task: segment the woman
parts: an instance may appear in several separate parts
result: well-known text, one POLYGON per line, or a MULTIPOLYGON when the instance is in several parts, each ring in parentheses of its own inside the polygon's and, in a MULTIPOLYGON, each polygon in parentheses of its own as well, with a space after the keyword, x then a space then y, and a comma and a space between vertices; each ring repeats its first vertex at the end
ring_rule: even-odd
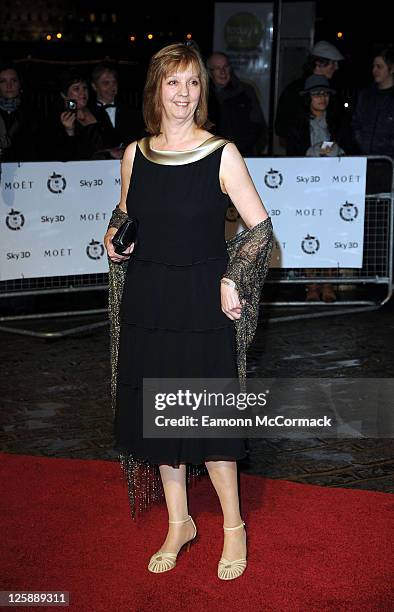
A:
POLYGON ((333 111, 331 104, 331 96, 334 92, 327 78, 321 75, 312 75, 306 79, 301 95, 304 97, 304 107, 302 112, 295 115, 288 134, 286 144, 286 153, 290 156, 337 156, 349 153, 350 143, 350 134, 344 113, 337 110, 333 111), (330 146, 322 147, 324 142, 331 142, 330 146))
MULTIPOLYGON (((175 44, 162 49, 151 60, 144 92, 144 118, 149 136, 128 146, 123 157, 121 199, 104 240, 110 260, 119 264, 129 258, 120 309, 121 318, 117 381, 115 430, 116 446, 124 465, 128 465, 126 457, 147 469, 143 474, 149 479, 149 465, 158 465, 169 516, 169 530, 160 550, 151 557, 148 568, 155 573, 172 570, 181 547, 195 539, 196 527, 188 512, 186 488, 186 465, 205 464, 220 501, 224 519, 224 547, 218 570, 219 578, 228 580, 239 577, 246 568, 246 535, 240 514, 236 460, 246 455, 245 440, 173 439, 142 439, 142 377, 232 378, 237 376, 234 322, 242 319, 240 297, 234 287, 234 280, 240 285, 239 267, 234 257, 232 274, 224 238, 225 216, 230 196, 249 228, 264 228, 266 238, 265 251, 269 256, 271 241, 270 220, 255 189, 241 155, 233 144, 214 136, 206 130, 208 77, 199 53, 191 45, 175 44), (111 241, 122 218, 126 218, 126 212, 139 220, 138 241, 120 257, 115 252, 111 241)), ((138 470, 134 470, 128 481, 133 491, 149 485, 136 479, 138 470)), ((248 251, 251 259, 258 250, 256 241, 248 251)))
POLYGON ((72 69, 61 76, 60 86, 61 104, 52 122, 53 126, 48 135, 50 140, 49 145, 52 159, 64 161, 83 160, 92 159, 97 153, 105 147, 105 136, 102 126, 98 123, 96 118, 88 107, 89 93, 86 79, 79 72, 72 69))
MULTIPOLYGON (((330 87, 329 79, 322 75, 311 75, 306 79, 304 88, 301 94, 304 98, 304 109, 302 113, 295 117, 287 138, 287 155, 294 156, 340 156, 350 152, 350 131, 344 114, 332 109, 330 105, 331 99, 331 94, 336 93, 330 87)), ((317 301, 321 299, 326 302, 335 302, 336 294, 331 284, 327 283, 321 284, 313 283, 306 286, 306 301, 317 301)), ((307 269, 304 273, 308 276, 315 276, 317 272, 313 269, 307 269)), ((333 271, 329 269, 325 272, 331 276, 333 271)))
POLYGON ((21 78, 15 67, 11 64, 3 64, 0 68, 0 121, 3 133, 3 138, 0 146, 2 150, 2 160, 8 162, 33 161, 37 159, 37 151, 39 128, 39 123, 37 113, 28 108, 23 101, 22 95, 21 78))
POLYGON ((374 58, 372 71, 374 83, 360 94, 352 122, 353 136, 359 152, 364 155, 387 155, 394 158, 394 49, 386 48, 378 53, 374 58))

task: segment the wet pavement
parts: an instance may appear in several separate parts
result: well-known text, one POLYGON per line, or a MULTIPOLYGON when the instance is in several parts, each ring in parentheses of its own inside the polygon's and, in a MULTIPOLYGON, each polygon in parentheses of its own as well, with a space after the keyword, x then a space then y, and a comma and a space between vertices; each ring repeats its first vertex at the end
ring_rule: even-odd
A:
MULTIPOLYGON (((6 452, 57 457, 116 460, 112 447, 112 414, 109 402, 109 349, 108 326, 52 341, 0 332, 1 379, 0 383, 1 405, 1 451, 6 452)), ((277 321, 278 318, 296 314, 316 313, 316 309, 292 309, 265 308, 248 359, 248 374, 259 377, 330 378, 391 378, 394 371, 394 307, 392 301, 378 310, 325 317, 277 321)), ((394 442, 389 433, 383 438, 356 438, 254 439, 250 441, 250 458, 240 463, 241 471, 310 484, 394 492, 394 442)), ((67 319, 60 318, 26 322, 12 325, 34 330, 60 330, 103 320, 103 315, 67 319)))

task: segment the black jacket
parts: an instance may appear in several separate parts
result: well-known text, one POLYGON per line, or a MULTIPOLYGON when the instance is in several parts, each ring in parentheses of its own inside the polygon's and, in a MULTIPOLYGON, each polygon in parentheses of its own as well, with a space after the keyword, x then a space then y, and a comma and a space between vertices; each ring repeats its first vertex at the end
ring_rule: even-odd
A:
POLYGON ((75 123, 75 131, 73 136, 69 136, 60 120, 60 116, 64 109, 61 108, 49 118, 46 133, 46 144, 45 151, 43 155, 43 160, 71 161, 88 160, 92 159, 97 152, 105 148, 105 141, 102 129, 98 123, 96 123, 86 126, 81 125, 77 120, 75 123))
MULTIPOLYGON (((308 149, 311 145, 309 120, 310 121, 309 109, 305 107, 293 120, 288 129, 286 141, 286 154, 290 156, 305 156, 308 149)), ((344 150, 345 154, 350 155, 353 151, 349 118, 345 113, 336 113, 329 105, 326 116, 327 126, 330 133, 331 140, 335 142, 344 150)))
POLYGON ((278 136, 285 139, 288 137, 289 129, 294 121, 294 117, 302 114, 304 105, 303 100, 300 94, 304 87, 305 78, 301 78, 292 82, 284 89, 279 98, 276 112, 275 125, 275 131, 278 136))
POLYGON ((97 119, 101 129, 105 148, 113 148, 122 145, 126 146, 132 142, 146 135, 144 131, 144 124, 141 111, 122 103, 116 103, 115 126, 113 126, 107 112, 102 106, 95 104, 90 107, 91 111, 97 119))
POLYGON ((38 112, 29 109, 22 103, 16 110, 10 113, 0 109, 0 114, 6 130, 6 137, 9 145, 3 149, 2 157, 2 161, 7 162, 22 162, 35 161, 39 159, 40 123, 38 112))
POLYGON ((353 118, 352 123, 353 136, 358 152, 364 155, 372 154, 394 156, 394 87, 384 90, 379 90, 375 84, 360 93, 353 118))
POLYGON ((267 143, 268 132, 263 112, 254 89, 251 85, 243 82, 233 75, 229 84, 225 88, 216 89, 212 82, 210 87, 208 117, 214 124, 213 133, 233 141, 243 156, 254 156, 262 153, 267 143))
MULTIPOLYGON (((294 123, 294 118, 302 115, 305 105, 303 96, 299 94, 304 88, 305 81, 307 77, 305 76, 295 80, 285 87, 279 98, 276 111, 275 126, 275 132, 282 139, 286 140, 290 129, 294 123)), ((343 107, 340 95, 338 93, 331 97, 330 104, 335 114, 341 114, 343 107)))

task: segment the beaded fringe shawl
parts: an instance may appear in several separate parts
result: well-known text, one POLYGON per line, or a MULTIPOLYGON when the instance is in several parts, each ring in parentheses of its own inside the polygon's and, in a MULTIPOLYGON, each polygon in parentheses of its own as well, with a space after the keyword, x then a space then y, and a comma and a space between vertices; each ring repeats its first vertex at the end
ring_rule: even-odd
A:
MULTIPOLYGON (((243 231, 227 242, 229 261, 225 276, 236 282, 240 299, 245 301, 241 318, 235 322, 237 349, 237 367, 241 386, 244 387, 246 376, 246 353, 256 330, 259 312, 260 295, 268 269, 273 242, 271 218, 268 218, 251 229, 243 231)), ((164 500, 164 494, 158 465, 136 460, 131 453, 122 452, 118 456, 124 476, 127 482, 130 509, 132 520, 151 508, 152 504, 164 500)), ((109 261, 109 302, 111 369, 111 402, 113 414, 115 416, 116 398, 117 364, 119 343, 120 325, 119 313, 127 265, 127 261, 120 264, 109 261)), ((186 464, 186 479, 188 486, 192 485, 207 472, 205 465, 186 464)), ((128 216, 116 207, 112 215, 109 227, 119 227, 128 216)))

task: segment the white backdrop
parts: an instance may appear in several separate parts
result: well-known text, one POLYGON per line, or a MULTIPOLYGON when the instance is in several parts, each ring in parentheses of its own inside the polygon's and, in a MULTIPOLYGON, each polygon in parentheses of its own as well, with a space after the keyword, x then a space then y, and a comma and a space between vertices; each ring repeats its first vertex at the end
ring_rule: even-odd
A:
MULTIPOLYGON (((366 166, 367 159, 363 157, 328 157, 326 158, 260 158, 246 159, 247 166, 257 189, 272 219, 276 239, 270 267, 285 268, 362 268, 363 251, 366 166)), ((227 238, 240 229, 237 212, 234 208, 228 215, 227 238)))
POLYGON ((52 162, 15 164, 15 163, 2 164, 1 193, 1 210, 0 279, 30 278, 46 276, 57 276, 93 273, 104 273, 108 271, 107 259, 104 252, 103 237, 112 211, 120 199, 120 161, 95 161, 91 162, 52 162))
MULTIPOLYGON (((108 268, 102 240, 112 211, 120 198, 120 161, 93 161, 89 162, 54 162, 17 164, 11 163, 2 165, 0 200, 0 280, 99 273, 105 273, 108 268)), ((262 158, 245 160, 257 188, 272 218, 276 241, 271 267, 305 268, 310 267, 362 267, 366 158, 262 158)), ((227 236, 239 229, 236 210, 230 206, 227 217, 227 236)))

